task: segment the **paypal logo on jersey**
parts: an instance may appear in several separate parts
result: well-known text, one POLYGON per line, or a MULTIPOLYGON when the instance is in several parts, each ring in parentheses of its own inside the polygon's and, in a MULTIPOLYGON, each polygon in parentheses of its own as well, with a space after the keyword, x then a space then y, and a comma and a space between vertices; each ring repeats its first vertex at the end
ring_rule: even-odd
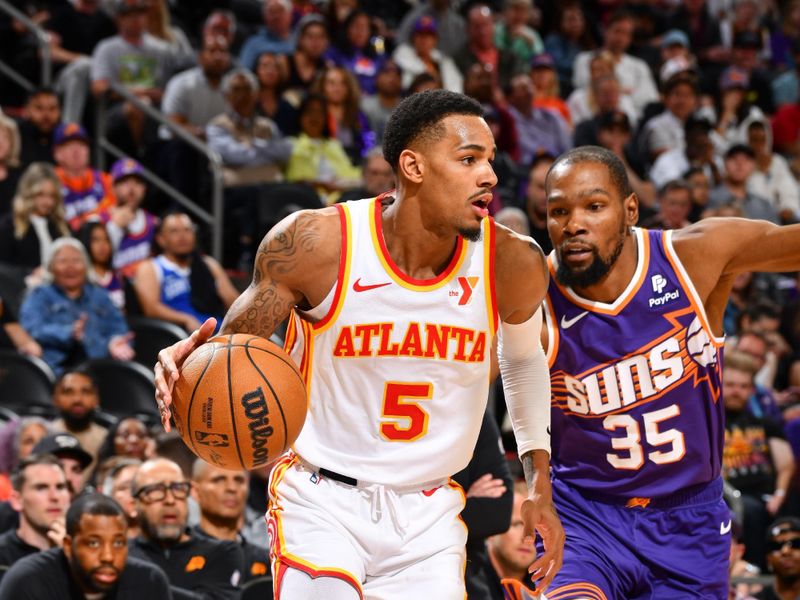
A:
MULTIPOLYGON (((649 303, 650 308, 663 306, 672 301, 677 300, 680 296, 680 289, 676 289, 672 291, 668 291, 662 295, 658 295, 650 298, 649 303)), ((661 294, 669 281, 660 274, 656 274, 651 277, 651 283, 654 294, 661 294)))

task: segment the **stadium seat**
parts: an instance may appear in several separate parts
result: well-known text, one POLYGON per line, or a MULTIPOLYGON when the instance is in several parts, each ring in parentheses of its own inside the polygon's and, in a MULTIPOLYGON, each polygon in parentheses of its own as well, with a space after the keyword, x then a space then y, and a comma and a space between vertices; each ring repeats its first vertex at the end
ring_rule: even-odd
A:
POLYGON ((25 277, 30 273, 30 269, 0 262, 0 295, 14 314, 18 314, 23 297, 26 290, 25 281, 25 277))
POLYGON ((50 418, 54 417, 56 412, 52 402, 52 391, 55 377, 52 371, 45 362, 38 358, 25 355, 12 350, 0 350, 0 397, 3 401, 3 406, 22 416, 29 416, 36 415, 50 418))
POLYGON ((259 577, 249 581, 242 585, 241 590, 241 600, 271 600, 274 598, 273 593, 273 580, 271 576, 259 577))
POLYGON ((139 316, 127 318, 130 330, 134 333, 133 346, 136 354, 135 358, 136 362, 148 368, 152 368, 156 361, 158 353, 161 349, 171 345, 187 336, 186 332, 179 326, 162 320, 139 316))
POLYGON ((20 417, 13 411, 9 409, 4 407, 0 407, 0 423, 4 424, 9 422, 13 420, 18 420, 20 417))
POLYGON ((160 422, 159 415, 155 401, 155 387, 151 370, 135 362, 119 361, 112 359, 95 359, 84 362, 81 366, 91 373, 97 384, 100 397, 100 407, 104 413, 108 413, 118 418, 130 416, 137 416, 150 425, 160 422))

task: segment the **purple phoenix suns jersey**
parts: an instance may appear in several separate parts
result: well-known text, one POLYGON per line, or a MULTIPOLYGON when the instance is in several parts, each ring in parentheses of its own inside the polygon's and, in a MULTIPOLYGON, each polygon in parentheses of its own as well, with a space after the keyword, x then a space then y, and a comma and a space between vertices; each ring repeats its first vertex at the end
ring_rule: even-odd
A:
POLYGON ((548 259, 551 277, 545 309, 552 388, 552 463, 555 477, 582 490, 615 499, 635 501, 668 495, 684 488, 712 481, 719 476, 724 436, 724 407, 721 400, 721 365, 723 340, 714 336, 696 292, 671 244, 671 232, 634 229, 639 256, 636 271, 625 291, 611 304, 589 301, 556 281, 557 258, 554 251, 548 259))

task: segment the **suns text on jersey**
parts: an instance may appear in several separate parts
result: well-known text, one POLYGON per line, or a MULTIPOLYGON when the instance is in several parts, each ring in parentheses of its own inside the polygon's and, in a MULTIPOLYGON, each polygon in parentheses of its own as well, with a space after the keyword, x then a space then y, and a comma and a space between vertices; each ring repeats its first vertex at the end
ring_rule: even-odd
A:
POLYGON ((427 323, 410 323, 405 330, 395 330, 395 323, 388 322, 342 326, 333 349, 333 356, 339 358, 380 357, 409 357, 460 361, 465 362, 483 362, 486 354, 487 332, 451 325, 427 323))

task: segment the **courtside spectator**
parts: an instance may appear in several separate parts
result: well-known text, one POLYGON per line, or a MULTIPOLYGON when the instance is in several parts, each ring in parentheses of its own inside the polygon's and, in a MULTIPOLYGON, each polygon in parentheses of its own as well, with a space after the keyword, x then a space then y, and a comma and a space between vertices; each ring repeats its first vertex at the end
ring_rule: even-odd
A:
POLYGON ((375 94, 375 79, 382 63, 385 58, 382 53, 378 53, 370 41, 372 37, 370 16, 363 10, 356 7, 346 17, 333 44, 329 48, 325 57, 328 61, 349 71, 356 77, 362 93, 367 94, 375 94))
POLYGON ((257 58, 255 72, 259 87, 256 108, 258 114, 272 120, 283 135, 294 135, 297 130, 297 119, 296 108, 282 96, 288 79, 288 64, 286 56, 267 52, 262 54, 257 58))
POLYGON ((67 511, 66 530, 62 548, 55 548, 23 559, 7 572, 0 589, 0 600, 83 600, 87 599, 126 600, 167 600, 171 597, 168 583, 163 573, 152 564, 129 557, 125 534, 125 519, 123 511, 115 501, 101 494, 91 493, 78 498, 67 511))
POLYGON ((534 106, 550 110, 560 114, 568 125, 572 124, 571 116, 568 105, 560 95, 557 75, 553 58, 548 53, 543 53, 534 57, 530 62, 530 75, 534 88, 534 106))
POLYGON ((317 78, 324 70, 326 66, 325 55, 329 46, 329 35, 323 18, 316 14, 308 14, 297 23, 297 43, 295 51, 288 58, 289 73, 285 95, 295 106, 317 78))
POLYGON ((567 124, 559 114, 545 109, 533 107, 533 85, 530 78, 526 73, 514 77, 511 81, 507 94, 510 112, 516 124, 519 141, 520 153, 519 161, 523 164, 530 164, 536 155, 543 153, 558 156, 572 147, 571 141, 567 124))
POLYGON ((366 117, 375 136, 377 145, 381 143, 385 126, 393 110, 402 99, 402 87, 401 80, 402 72, 396 63, 391 60, 387 60, 382 63, 376 78, 376 94, 361 97, 360 108, 366 117))
POLYGON ((659 155, 649 172, 649 178, 654 185, 659 188, 671 180, 681 178, 685 172, 692 168, 698 167, 703 169, 710 181, 715 186, 721 181, 723 169, 722 162, 716 154, 710 135, 713 127, 707 119, 693 114, 685 121, 684 128, 685 147, 666 151, 659 155))
POLYGON ((438 39, 438 49, 448 56, 453 56, 463 46, 466 32, 464 18, 458 11, 457 3, 453 0, 428 0, 419 3, 405 14, 395 33, 395 38, 398 45, 409 41, 412 35, 413 27, 423 15, 431 17, 435 20, 439 32, 438 39))
POLYGON ((761 109, 750 102, 748 89, 749 83, 749 75, 745 70, 735 67, 730 67, 723 72, 719 82, 720 94, 716 131, 719 136, 719 144, 725 149, 733 145, 747 142, 747 133, 750 123, 764 119, 764 114, 761 109))
POLYGON ((775 579, 773 583, 767 586, 760 592, 756 593, 754 597, 758 600, 783 600, 800 597, 800 519, 792 516, 786 516, 778 519, 769 525, 767 532, 767 564, 770 572, 774 573, 775 579))
MULTIPOLYGON (((437 47, 437 25, 431 16, 422 16, 413 27, 411 40, 407 43, 399 45, 393 54, 393 58, 402 71, 402 86, 407 88, 415 76, 421 73, 428 72, 436 74, 441 80, 443 89, 461 93, 463 89, 463 76, 451 58, 443 54, 437 47)), ((366 93, 373 93, 366 89, 361 89, 366 93)))
POLYGON ((106 223, 107 229, 113 248, 113 268, 126 277, 133 278, 139 265, 150 256, 158 221, 156 217, 141 207, 147 191, 147 184, 143 174, 144 170, 140 163, 130 158, 124 158, 115 162, 110 170, 116 204, 112 207, 99 213, 99 218, 106 223))
POLYGON ((52 282, 35 287, 25 299, 20 310, 20 323, 43 348, 43 358, 58 376, 66 368, 88 359, 109 357, 121 360, 131 360, 134 354, 129 342, 131 338, 123 316, 114 305, 105 290, 89 282, 88 277, 89 261, 81 242, 72 238, 60 238, 53 243, 46 267, 52 282))
POLYGON ((209 147, 220 154, 225 166, 224 173, 226 185, 231 186, 276 182, 282 179, 283 167, 290 155, 291 147, 289 141, 283 138, 275 123, 264 117, 256 115, 258 84, 254 75, 246 69, 237 69, 228 73, 222 80, 222 89, 227 102, 226 110, 207 123, 206 134, 209 147))
POLYGON ((394 188, 396 184, 396 179, 393 171, 383 155, 383 149, 379 146, 369 151, 365 158, 361 169, 362 175, 360 187, 344 192, 338 201, 352 200, 375 197, 394 188))
MULTIPOLYGON (((0 535, 0 567, 9 567, 22 558, 40 551, 61 545, 65 532, 65 517, 70 501, 70 495, 64 471, 57 458, 49 454, 31 455, 21 462, 11 477, 13 489, 10 499, 10 505, 19 515, 19 526, 0 535)), ((0 576, 4 575, 4 570, 0 570, 0 576)))
POLYGON ((543 153, 534 158, 528 173, 528 181, 525 191, 525 210, 528 220, 529 234, 539 245, 547 255, 552 249, 552 243, 547 232, 547 196, 545 188, 545 181, 547 173, 554 160, 554 155, 543 153))
MULTIPOLYGON (((135 475, 141 465, 140 461, 134 459, 122 457, 112 457, 108 462, 113 461, 113 465, 108 469, 102 483, 98 481, 104 494, 112 498, 118 502, 125 513, 127 528, 127 537, 131 539, 137 537, 140 533, 135 501, 132 494, 132 486, 135 475)), ((101 463, 100 467, 107 463, 101 463)))
POLYGON ((79 123, 83 120, 84 110, 89 93, 91 66, 91 56, 97 43, 116 34, 116 27, 101 3, 96 0, 75 0, 71 2, 52 4, 49 9, 49 17, 43 24, 50 37, 50 50, 57 76, 55 87, 63 99, 63 116, 65 121, 79 123))
POLYGON ((566 102, 575 128, 575 146, 593 143, 580 135, 580 129, 583 123, 605 111, 615 110, 624 111, 632 125, 639 121, 639 114, 629 93, 624 92, 616 75, 614 57, 608 50, 600 50, 590 53, 589 66, 590 78, 585 87, 574 89, 566 102))
POLYGON ((138 270, 134 284, 144 315, 175 323, 190 332, 196 329, 210 316, 216 317, 219 321, 226 310, 239 295, 217 261, 208 256, 201 256, 196 250, 195 226, 186 213, 174 213, 163 217, 155 240, 163 252, 157 256, 143 263, 138 270))
POLYGON ((494 16, 491 8, 485 4, 480 3, 474 5, 467 11, 466 36, 465 42, 461 44, 460 49, 451 55, 462 74, 466 74, 470 67, 477 62, 490 65, 497 78, 497 83, 501 89, 506 89, 514 76, 528 71, 528 64, 522 61, 512 52, 498 48, 495 44, 494 31, 494 16))
POLYGON ((292 4, 290 0, 266 0, 263 4, 263 17, 264 25, 258 32, 247 39, 242 47, 239 59, 240 64, 247 69, 254 70, 257 57, 264 52, 272 52, 282 54, 291 54, 294 50, 294 39, 292 35, 292 4))
MULTIPOLYGON (((621 86, 622 93, 630 96, 639 117, 648 103, 659 101, 658 92, 651 71, 644 61, 627 53, 633 39, 635 20, 633 14, 624 10, 618 10, 608 19, 603 31, 603 49, 611 54, 615 63, 614 71, 621 86)), ((585 88, 590 82, 589 62, 592 56, 592 52, 583 52, 575 59, 573 74, 573 84, 576 89, 585 88)))
POLYGON ((684 133, 685 120, 698 108, 698 93, 696 79, 690 75, 679 73, 670 78, 663 86, 663 95, 665 110, 660 114, 649 120, 645 125, 640 139, 650 161, 654 161, 658 156, 664 152, 678 148, 683 148, 685 144, 684 133))
POLYGON ((268 553, 266 547, 253 545, 243 537, 241 530, 245 522, 245 514, 249 483, 248 471, 233 471, 218 468, 198 458, 193 465, 192 480, 193 484, 192 495, 200 508, 200 522, 193 530, 196 534, 218 540, 232 541, 240 546, 244 560, 241 570, 243 582, 270 574, 268 553))
POLYGON ((53 164, 54 160, 52 150, 53 133, 61 120, 61 108, 59 99, 55 91, 50 88, 43 87, 35 89, 29 93, 23 116, 18 122, 21 144, 21 153, 20 158, 21 164, 28 165, 34 162, 45 162, 53 164))
POLYGON ((756 168, 748 179, 748 189, 752 194, 765 198, 777 210, 782 221, 787 222, 797 221, 800 217, 800 185, 790 169, 789 165, 784 157, 772 151, 771 129, 767 120, 753 120, 749 125, 747 131, 747 143, 753 149, 755 156, 756 168))
POLYGON ((114 305, 124 312, 126 298, 123 280, 113 267, 113 252, 112 243, 105 223, 101 221, 88 221, 82 225, 76 235, 86 249, 90 263, 89 280, 106 291, 114 305))
POLYGON ((66 479, 71 499, 75 498, 83 491, 85 482, 84 475, 92 461, 92 457, 87 451, 83 449, 75 436, 69 433, 62 432, 49 434, 42 438, 32 449, 32 455, 49 454, 55 455, 63 469, 66 479))
POLYGON ((544 44, 545 49, 553 58, 557 69, 562 97, 568 97, 572 90, 573 67, 577 56, 582 52, 594 49, 595 43, 579 0, 564 0, 558 3, 556 19, 558 24, 556 31, 551 32, 545 39, 544 44))
MULTIPOLYGON (((45 436, 51 432, 49 422, 37 416, 9 420, 0 430, 0 498, 4 503, 9 497, 12 489, 10 475, 21 461, 30 455, 34 446, 45 436)), ((0 515, 0 531, 6 529, 0 515)))
POLYGON ((69 369, 61 375, 54 386, 53 403, 58 413, 58 417, 53 424, 54 432, 67 432, 73 435, 79 442, 82 448, 93 456, 93 466, 97 460, 100 448, 109 433, 107 428, 95 422, 95 418, 100 402, 97 386, 93 378, 87 371, 79 369, 69 369))
POLYGON ((539 55, 545 52, 544 45, 538 32, 530 26, 534 19, 532 0, 506 0, 503 5, 503 12, 495 27, 494 36, 496 45, 498 49, 512 52, 524 64, 528 64, 534 56, 539 55))
POLYGON ((55 240, 60 237, 69 235, 69 228, 64 217, 64 209, 61 190, 61 182, 50 164, 39 162, 30 165, 22 175, 12 205, 12 213, 4 217, 0 223, 0 261, 35 271, 34 276, 40 280, 43 274, 43 266, 55 240))
POLYGON ((740 491, 744 508, 743 539, 746 549, 745 560, 764 567, 764 532, 770 519, 776 515, 785 501, 794 468, 794 461, 791 447, 787 441, 780 424, 752 414, 748 409, 749 399, 754 390, 754 377, 757 367, 755 361, 748 356, 737 352, 727 352, 725 358, 722 393, 726 415, 726 426, 722 473, 726 480, 736 489, 740 491))
POLYGON ((98 462, 103 462, 113 457, 131 458, 142 462, 152 457, 155 450, 155 442, 146 424, 136 416, 129 416, 118 420, 109 428, 106 436, 98 451, 98 462))
POLYGON ((684 180, 673 180, 665 184, 658 193, 658 213, 642 222, 642 227, 657 229, 679 229, 690 225, 688 218, 692 207, 691 196, 691 185, 684 180))
POLYGON ((11 205, 22 171, 20 164, 20 152, 21 142, 17 122, 5 115, 0 114, 0 218, 11 212, 11 205))
POLYGON ((755 169, 755 154, 749 146, 742 144, 735 144, 726 151, 724 159, 725 174, 722 183, 711 191, 710 195, 709 208, 716 209, 721 207, 734 206, 740 208, 746 218, 767 220, 775 223, 781 223, 777 210, 765 199, 750 192, 748 188, 748 180, 755 169))
POLYGON ((57 165, 55 170, 62 184, 62 189, 65 218, 73 231, 77 231, 85 220, 102 210, 108 210, 115 202, 112 186, 111 177, 106 173, 91 167, 89 138, 84 128, 78 123, 70 122, 57 126, 53 141, 53 151, 57 165))
POLYGON ((142 534, 130 542, 130 555, 152 562, 166 573, 175 598, 213 598, 218 600, 238 598, 243 560, 241 550, 235 542, 219 541, 200 536, 187 529, 188 499, 192 486, 176 463, 161 457, 145 462, 136 473, 133 484, 133 492, 142 534))
MULTIPOLYGON (((468 69, 464 79, 464 93, 481 103, 486 113, 485 117, 492 130, 499 151, 506 153, 511 160, 517 161, 519 157, 519 141, 514 119, 508 110, 506 103, 502 98, 502 93, 496 83, 494 74, 490 67, 482 63, 475 63, 468 69), (497 123, 495 128, 490 121, 497 123)), ((499 185, 505 186, 509 183, 498 171, 499 185)))

